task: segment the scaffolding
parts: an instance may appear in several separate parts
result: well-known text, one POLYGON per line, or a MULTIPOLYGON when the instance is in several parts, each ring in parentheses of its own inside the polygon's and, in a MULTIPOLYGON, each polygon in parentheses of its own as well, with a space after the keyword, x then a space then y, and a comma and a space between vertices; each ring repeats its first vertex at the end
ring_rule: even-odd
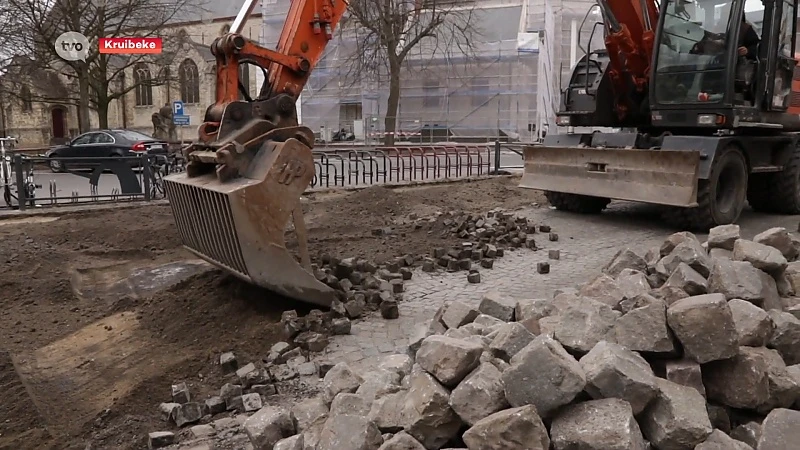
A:
MULTIPOLYGON (((401 93, 395 129, 399 136, 407 140, 427 142, 446 140, 475 141, 511 140, 516 141, 534 141, 544 127, 554 128, 562 79, 566 82, 571 67, 580 56, 576 50, 577 26, 593 2, 589 0, 497 0, 482 3, 474 11, 475 43, 466 55, 454 41, 447 44, 430 40, 414 48, 406 59, 401 76, 401 93)), ((330 42, 322 59, 314 70, 300 100, 302 122, 328 141, 334 131, 344 129, 367 142, 383 137, 389 87, 387 74, 372 74, 371 79, 354 80, 348 77, 348 55, 355 51, 354 40, 340 29, 335 40, 330 42)), ((291 0, 264 1, 262 44, 272 48, 276 45, 291 0)), ((579 35, 588 43, 589 31, 584 29, 579 35)))

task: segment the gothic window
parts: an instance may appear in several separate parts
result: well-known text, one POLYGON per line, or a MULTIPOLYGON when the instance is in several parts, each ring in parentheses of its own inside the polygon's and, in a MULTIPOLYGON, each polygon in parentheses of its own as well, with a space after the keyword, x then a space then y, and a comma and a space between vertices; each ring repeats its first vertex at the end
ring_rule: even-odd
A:
POLYGON ((21 92, 22 108, 24 112, 32 112, 32 96, 30 90, 27 86, 22 86, 21 92))
POLYGON ((192 60, 187 58, 181 63, 179 71, 179 81, 181 93, 181 100, 185 103, 191 104, 200 102, 199 85, 199 74, 197 66, 192 60))
POLYGON ((151 74, 148 68, 145 64, 141 63, 135 66, 133 75, 135 87, 134 89, 135 95, 135 102, 136 106, 153 106, 152 83, 151 74))

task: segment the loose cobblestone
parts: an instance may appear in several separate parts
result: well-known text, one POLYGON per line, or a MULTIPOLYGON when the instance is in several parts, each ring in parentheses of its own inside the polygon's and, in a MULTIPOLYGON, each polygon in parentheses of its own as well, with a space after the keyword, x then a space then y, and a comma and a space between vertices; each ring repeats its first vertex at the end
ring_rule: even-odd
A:
MULTIPOLYGON (((526 249, 505 252, 505 256, 495 260, 493 268, 481 270, 481 284, 469 284, 462 273, 414 271, 412 279, 405 282, 404 300, 399 303, 400 318, 390 321, 383 320, 378 313, 371 313, 353 321, 351 335, 334 336, 329 346, 319 359, 347 361, 357 371, 374 370, 380 360, 380 355, 390 352, 405 353, 409 338, 417 326, 428 322, 442 303, 458 300, 477 308, 484 294, 494 291, 517 298, 551 298, 556 289, 580 286, 596 276, 620 249, 628 247, 643 254, 651 247, 660 245, 667 236, 679 230, 667 228, 653 213, 654 209, 647 206, 621 203, 615 204, 600 216, 583 216, 545 209, 524 210, 519 213, 539 224, 546 224, 559 234, 559 241, 553 242, 543 239, 536 240, 541 249, 534 251, 526 249), (536 267, 538 262, 550 262, 550 274, 537 274, 536 267), (549 258, 549 250, 558 250, 560 259, 555 260, 549 258)), ((765 229, 778 226, 793 230, 797 228, 797 216, 768 216, 745 211, 739 222, 742 238, 749 239, 765 229)), ((698 233, 698 238, 703 242, 707 235, 698 233)))

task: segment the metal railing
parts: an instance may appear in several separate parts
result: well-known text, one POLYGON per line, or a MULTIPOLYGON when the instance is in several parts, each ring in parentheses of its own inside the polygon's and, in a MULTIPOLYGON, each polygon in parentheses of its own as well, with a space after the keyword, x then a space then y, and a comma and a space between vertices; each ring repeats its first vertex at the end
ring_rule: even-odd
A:
POLYGON ((315 151, 315 176, 310 187, 335 187, 358 186, 389 183, 413 182, 466 177, 490 174, 492 167, 491 148, 487 146, 444 145, 440 146, 414 146, 376 147, 369 149, 355 149, 343 151, 315 151))
MULTIPOLYGON (((37 207, 112 202, 152 201, 166 198, 162 177, 184 169, 182 157, 177 154, 122 157, 97 157, 93 158, 29 156, 17 153, 12 158, 12 179, 10 183, 17 192, 14 203, 6 201, 6 207, 22 210, 37 207), (61 162, 67 173, 50 174, 40 169, 55 161, 61 162), (42 192, 47 185, 47 196, 28 188, 34 178, 45 181, 35 185, 42 192), (88 186, 82 182, 81 178, 88 180, 88 186)), ((489 144, 457 144, 362 147, 338 149, 313 149, 315 173, 309 190, 350 187, 363 187, 380 184, 409 184, 507 173, 507 169, 520 169, 523 144, 512 144, 497 142, 489 144)), ((61 168, 56 164, 53 170, 61 168)))
POLYGON ((524 169, 524 155, 523 151, 526 146, 533 145, 539 145, 539 143, 502 143, 498 141, 495 144, 495 149, 494 153, 495 157, 495 166, 497 173, 499 173, 504 170, 515 169, 524 169), (501 163, 501 156, 504 152, 510 153, 519 157, 521 163, 513 165, 506 165, 501 163))
MULTIPOLYGON (((16 191, 13 195, 6 196, 6 208, 22 210, 44 206, 73 205, 85 203, 148 201, 166 198, 163 186, 162 178, 172 172, 184 170, 180 160, 163 155, 153 155, 143 154, 139 156, 123 157, 45 157, 16 154, 12 157, 13 165, 14 185, 4 185, 5 192, 16 191), (62 163, 67 175, 75 176, 67 179, 56 180, 51 178, 48 183, 48 196, 43 196, 34 189, 28 189, 27 183, 31 174, 35 174, 33 167, 48 164, 53 161, 58 161, 62 163), (106 185, 113 179, 117 180, 119 187, 107 188, 100 185, 106 185), (89 184, 88 188, 79 186, 79 178, 86 178, 89 184), (63 190, 69 194, 61 194, 63 190)), ((37 188, 43 189, 43 184, 36 184, 37 188)))

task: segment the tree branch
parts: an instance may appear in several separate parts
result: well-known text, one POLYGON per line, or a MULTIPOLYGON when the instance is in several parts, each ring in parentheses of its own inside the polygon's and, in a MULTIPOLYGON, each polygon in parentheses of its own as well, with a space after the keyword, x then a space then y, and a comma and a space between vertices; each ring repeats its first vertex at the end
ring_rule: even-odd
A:
MULTIPOLYGON (((157 59, 150 55, 137 55, 114 57, 99 52, 98 40, 102 37, 162 37, 165 49, 177 42, 169 31, 171 23, 181 14, 198 12, 209 0, 110 0, 101 5, 97 2, 85 0, 0 0, 0 25, 7 25, 0 30, 0 36, 9 44, 3 47, 13 49, 0 56, 5 63, 5 79, 14 74, 23 78, 19 81, 35 86, 36 79, 43 72, 56 74, 59 79, 64 80, 67 93, 58 98, 48 93, 36 96, 37 101, 75 103, 76 84, 82 85, 87 98, 76 98, 80 108, 91 108, 106 111, 110 102, 145 84, 152 86, 169 81, 156 76, 148 80, 136 80, 122 87, 116 87, 120 78, 139 63, 150 63, 157 59), (85 61, 65 61, 58 56, 55 46, 57 38, 66 31, 76 31, 86 36, 91 44, 85 61)), ((101 117, 101 123, 108 120, 101 117)))
POLYGON ((414 49, 419 49, 421 54, 430 55, 429 61, 441 53, 440 46, 445 45, 444 55, 456 51, 468 57, 472 57, 475 29, 472 8, 461 6, 455 7, 452 1, 443 6, 434 0, 351 0, 348 9, 348 16, 339 30, 340 67, 345 73, 342 77, 350 89, 360 83, 362 89, 369 89, 369 83, 389 78, 389 100, 385 111, 389 120, 385 121, 387 129, 393 130, 400 94, 401 70, 409 69, 426 58, 415 59, 413 65, 405 62, 414 49))

